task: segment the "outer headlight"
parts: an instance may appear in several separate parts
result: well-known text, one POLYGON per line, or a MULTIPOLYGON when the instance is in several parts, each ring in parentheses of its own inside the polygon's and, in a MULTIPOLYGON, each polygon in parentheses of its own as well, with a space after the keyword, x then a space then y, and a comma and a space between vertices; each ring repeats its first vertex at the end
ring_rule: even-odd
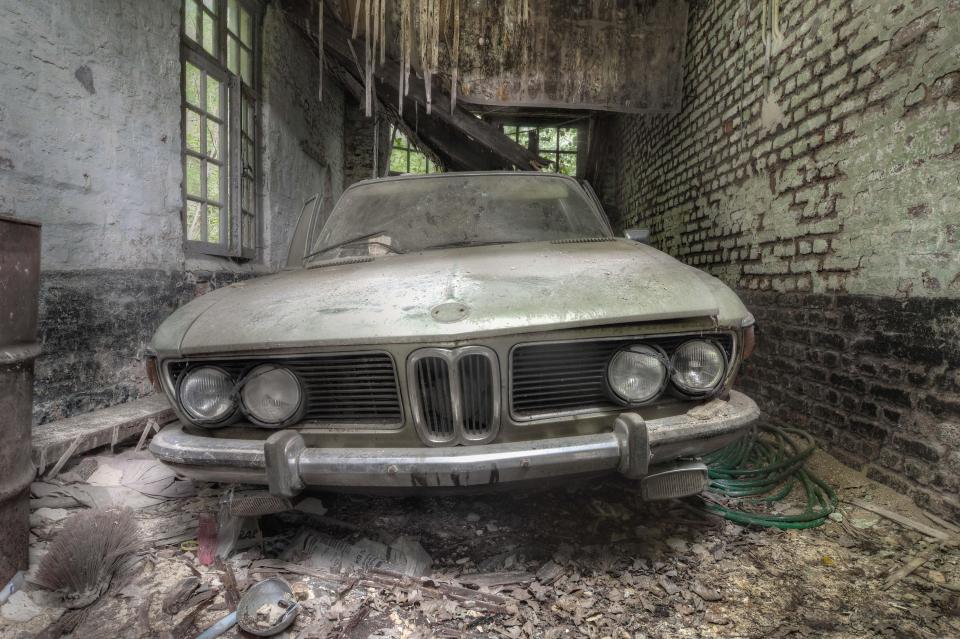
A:
POLYGON ((232 395, 233 381, 229 375, 221 369, 209 366, 204 366, 188 371, 179 383, 178 398, 182 408, 192 420, 198 423, 215 423, 225 420, 235 409, 235 402, 232 395))
POLYGON ((716 388, 723 379, 726 368, 726 357, 722 349, 715 343, 704 340, 691 340, 682 344, 675 352, 672 359, 672 381, 680 390, 693 394, 704 394, 716 388))
POLYGON ((279 426, 291 419, 299 410, 302 399, 301 385, 297 377, 288 369, 272 365, 261 365, 252 370, 246 377, 241 390, 241 400, 245 413, 254 420, 266 426, 279 426))
POLYGON ((666 358, 661 352, 649 346, 643 345, 631 345, 615 353, 608 363, 607 374, 609 387, 620 399, 629 404, 638 404, 652 400, 664 389, 667 377, 666 358))

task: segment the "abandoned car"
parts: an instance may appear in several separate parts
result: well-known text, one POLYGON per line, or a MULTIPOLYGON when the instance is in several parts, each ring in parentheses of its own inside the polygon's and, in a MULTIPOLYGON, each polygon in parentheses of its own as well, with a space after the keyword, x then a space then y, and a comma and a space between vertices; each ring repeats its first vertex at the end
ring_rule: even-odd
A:
POLYGON ((279 274, 239 282, 201 296, 175 312, 154 334, 152 365, 179 418, 152 439, 152 453, 185 476, 215 481, 267 484, 273 494, 291 496, 308 486, 347 490, 478 488, 618 472, 637 481, 646 500, 695 494, 707 487, 707 468, 698 458, 741 437, 759 418, 755 402, 731 388, 739 366, 754 348, 754 319, 734 293, 720 281, 645 244, 639 231, 616 238, 590 186, 569 177, 542 173, 448 173, 369 180, 349 187, 326 218, 322 206, 306 207, 292 241, 289 268, 279 274))

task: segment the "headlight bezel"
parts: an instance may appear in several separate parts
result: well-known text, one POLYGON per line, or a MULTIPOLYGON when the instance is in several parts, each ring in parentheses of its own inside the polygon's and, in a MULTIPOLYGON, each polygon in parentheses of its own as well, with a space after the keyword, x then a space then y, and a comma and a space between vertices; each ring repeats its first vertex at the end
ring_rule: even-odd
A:
POLYGON ((652 403, 662 396, 670 380, 670 359, 662 348, 656 345, 640 342, 636 342, 619 347, 610 357, 604 369, 604 380, 609 396, 622 406, 642 406, 652 403), (617 392, 611 379, 611 369, 616 358, 623 353, 629 351, 638 352, 634 349, 644 349, 650 351, 660 364, 663 374, 657 389, 651 396, 642 400, 632 400, 617 392))
POLYGON ((277 363, 267 362, 260 362, 245 371, 238 383, 238 401, 239 409, 247 420, 260 427, 272 429, 279 429, 301 420, 305 411, 306 403, 306 393, 304 384, 296 372, 287 367, 277 363), (261 369, 271 369, 267 372, 279 371, 288 375, 294 381, 298 395, 297 405, 290 414, 278 421, 269 421, 259 418, 248 405, 244 396, 247 385, 261 369))
POLYGON ((670 384, 683 396, 689 398, 700 399, 714 395, 722 388, 730 373, 730 359, 726 351, 717 341, 706 338, 693 338, 680 343, 670 356, 670 384), (677 380, 677 371, 676 360, 684 347, 697 342, 702 342, 710 345, 719 353, 721 361, 721 368, 717 379, 710 387, 702 388, 691 387, 677 380))
POLYGON ((239 411, 239 403, 233 390, 234 378, 228 371, 219 366, 203 363, 188 367, 179 375, 175 385, 176 397, 176 404, 187 420, 193 424, 205 427, 216 427, 225 425, 234 419, 239 411), (192 376, 205 369, 213 370, 223 375, 232 386, 228 396, 230 407, 221 415, 215 418, 205 418, 199 415, 184 402, 183 384, 192 376))

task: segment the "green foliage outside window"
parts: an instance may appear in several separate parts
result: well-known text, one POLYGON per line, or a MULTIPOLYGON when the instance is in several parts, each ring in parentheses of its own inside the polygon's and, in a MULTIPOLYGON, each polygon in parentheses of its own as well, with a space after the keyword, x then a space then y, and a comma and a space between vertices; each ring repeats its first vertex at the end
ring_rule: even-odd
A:
POLYGON ((402 174, 425 174, 443 172, 440 168, 414 146, 409 141, 399 130, 394 129, 392 138, 393 142, 390 158, 390 172, 402 174))

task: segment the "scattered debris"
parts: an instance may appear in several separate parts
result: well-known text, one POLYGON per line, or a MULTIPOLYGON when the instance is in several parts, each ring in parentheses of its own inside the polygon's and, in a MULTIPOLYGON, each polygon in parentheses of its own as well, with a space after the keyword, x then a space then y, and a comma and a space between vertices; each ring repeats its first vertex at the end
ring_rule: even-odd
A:
POLYGON ((331 569, 335 572, 350 572, 357 569, 384 569, 393 570, 407 576, 421 576, 428 573, 431 562, 430 557, 418 542, 408 537, 402 536, 398 538, 390 545, 365 538, 353 545, 315 531, 303 529, 295 538, 289 549, 284 555, 285 559, 297 561, 307 567, 331 569))
POLYGON ((847 498, 846 502, 875 513, 895 522, 918 531, 928 536, 943 541, 951 540, 951 534, 942 530, 937 529, 900 514, 874 504, 855 498, 847 498))
POLYGON ((41 614, 41 609, 33 600, 28 593, 21 591, 17 591, 12 594, 0 608, 0 616, 10 621, 28 621, 41 614))
MULTIPOLYGON (((785 531, 741 525, 702 512, 690 501, 643 503, 632 484, 613 478, 537 492, 460 497, 382 498, 332 494, 298 500, 292 508, 257 517, 229 515, 229 496, 251 492, 197 484, 186 498, 158 498, 119 486, 152 501, 132 512, 145 542, 136 556, 136 570, 117 570, 107 589, 86 608, 70 611, 60 597, 35 586, 36 576, 28 573, 20 591, 30 598, 29 621, 0 621, 0 638, 112 635, 185 639, 240 636, 234 614, 241 599, 260 579, 284 578, 300 611, 281 637, 305 639, 370 636, 380 639, 422 636, 536 638, 645 636, 649 639, 704 633, 720 636, 790 637, 841 634, 848 636, 960 636, 960 554, 956 546, 846 503, 818 529, 785 531), (225 521, 243 523, 232 549, 206 566, 201 560, 201 521, 216 518, 218 549, 233 533, 222 526, 225 521), (312 565, 316 553, 330 560, 331 549, 343 551, 341 558, 312 565), (409 576, 400 572, 412 563, 423 576, 409 576)), ((53 490, 32 500, 32 561, 33 571, 83 504, 66 493, 55 493, 62 503, 51 505, 53 490)), ((823 475, 815 454, 810 468, 841 489, 842 500, 860 499, 952 534, 949 527, 925 516, 896 495, 848 469, 849 476, 823 475)), ((89 462, 74 459, 47 486, 85 491, 117 486, 93 486, 80 478, 104 468, 94 481, 115 484, 123 480, 106 460, 89 462)), ((804 508, 805 498, 800 488, 777 506, 776 515, 804 508)), ((263 609, 261 622, 275 618, 277 609, 263 609)))

